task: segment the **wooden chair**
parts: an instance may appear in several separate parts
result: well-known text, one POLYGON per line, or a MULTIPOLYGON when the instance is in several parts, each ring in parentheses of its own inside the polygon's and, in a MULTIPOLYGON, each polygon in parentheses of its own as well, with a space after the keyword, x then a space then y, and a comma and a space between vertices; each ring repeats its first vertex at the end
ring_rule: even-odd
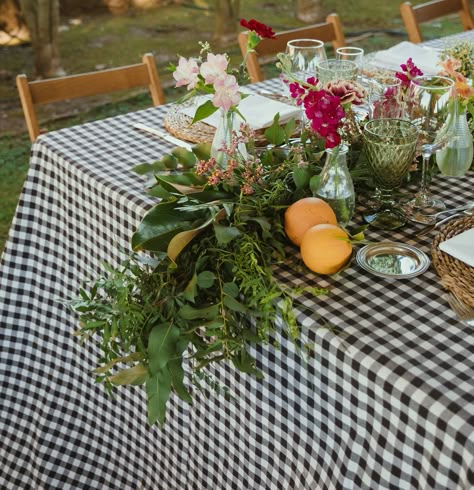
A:
MULTIPOLYGON (((317 39, 325 42, 332 42, 334 49, 345 46, 345 40, 341 22, 337 14, 329 14, 325 23, 318 24, 306 27, 289 30, 276 33, 276 39, 265 39, 261 40, 256 49, 257 53, 249 53, 246 60, 247 69, 252 83, 264 80, 263 74, 258 60, 258 56, 270 56, 285 51, 287 42, 291 40, 304 38, 309 39, 317 39)), ((248 31, 238 33, 238 42, 243 56, 245 56, 247 48, 248 31)))
POLYGON ((95 95, 144 86, 148 86, 153 101, 153 105, 156 106, 164 103, 164 96, 161 86, 153 54, 147 53, 142 57, 142 63, 105 70, 44 80, 29 82, 24 74, 17 76, 16 81, 29 135, 32 142, 36 139, 40 132, 35 109, 35 105, 46 104, 63 100, 95 95))
POLYGON ((419 24, 451 14, 456 13, 460 15, 464 31, 474 29, 474 21, 470 9, 469 0, 435 0, 414 6, 409 2, 405 2, 400 5, 400 10, 401 16, 408 34, 409 41, 416 43, 421 43, 423 39, 420 29, 419 24))

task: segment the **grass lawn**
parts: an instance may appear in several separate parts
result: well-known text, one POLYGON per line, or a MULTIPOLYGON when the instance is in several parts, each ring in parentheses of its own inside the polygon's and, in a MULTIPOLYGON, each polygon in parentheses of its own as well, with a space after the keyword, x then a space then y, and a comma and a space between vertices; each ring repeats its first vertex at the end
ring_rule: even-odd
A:
MULTIPOLYGON (((176 62, 178 53, 186 56, 197 54, 200 41, 212 41, 214 19, 211 1, 196 1, 181 5, 174 5, 146 11, 134 11, 122 16, 100 14, 95 16, 87 15, 80 17, 80 23, 72 23, 67 19, 63 19, 64 28, 60 35, 60 49, 64 69, 70 74, 138 62, 142 54, 149 51, 154 52, 167 99, 171 102, 177 95, 171 88, 171 76, 167 68, 170 62, 176 62)), ((1 70, 6 75, 0 79, 0 110, 7 127, 0 136, 0 252, 3 248, 28 167, 30 143, 23 125, 22 114, 15 88, 14 77, 17 73, 26 73, 31 76, 32 66, 31 46, 0 48, 1 70)), ((392 1, 375 3, 371 0, 322 0, 323 17, 330 12, 338 12, 341 18, 348 44, 363 47, 367 52, 385 48, 406 39, 398 10, 399 2, 392 1)), ((269 1, 247 0, 241 3, 241 17, 258 19, 270 25, 277 31, 304 25, 294 17, 294 0, 269 1)), ((41 111, 40 121, 54 120, 47 129, 68 126, 141 109, 151 105, 148 95, 139 95, 127 100, 116 101, 81 112, 71 117, 53 122, 59 115, 55 112, 41 111)), ((460 30, 458 19, 449 19, 442 22, 434 22, 422 30, 428 37, 439 37, 460 30)), ((225 48, 214 47, 215 52, 227 52, 238 63, 242 57, 235 43, 225 48)), ((267 77, 277 75, 276 70, 268 65, 265 69, 267 77)))

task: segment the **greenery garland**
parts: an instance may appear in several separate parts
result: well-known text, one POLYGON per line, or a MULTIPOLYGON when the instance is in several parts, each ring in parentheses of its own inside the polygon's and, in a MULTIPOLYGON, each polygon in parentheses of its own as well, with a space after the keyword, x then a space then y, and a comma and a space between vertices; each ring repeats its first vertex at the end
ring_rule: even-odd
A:
POLYGON ((79 336, 84 340, 98 339, 102 353, 98 368, 94 370, 98 382, 103 382, 110 392, 115 385, 146 385, 149 423, 164 423, 167 401, 172 391, 187 402, 192 403, 192 386, 199 388, 201 379, 207 379, 206 366, 230 360, 236 368, 246 373, 261 377, 249 352, 252 344, 269 342, 277 315, 283 319, 289 338, 298 339, 299 331, 293 305, 294 298, 305 292, 316 295, 327 292, 323 289, 310 287, 294 288, 277 281, 272 272, 273 267, 284 261, 289 243, 282 224, 282 211, 299 198, 310 194, 317 181, 323 152, 311 136, 306 134, 293 146, 288 139, 294 131, 294 121, 281 128, 276 115, 274 124, 265 133, 272 146, 261 152, 248 145, 254 167, 260 169, 259 182, 254 182, 252 194, 242 193, 242 184, 249 182, 248 167, 241 166, 236 169, 230 182, 209 186, 207 177, 196 173, 196 164, 209 158, 209 148, 198 144, 191 152, 178 147, 158 162, 137 166, 138 173, 153 173, 154 184, 149 193, 162 199, 145 216, 132 238, 133 253, 118 269, 106 268, 107 274, 69 303, 80 318, 79 336), (185 379, 186 362, 192 378, 185 379), (179 171, 170 171, 178 165, 183 168, 179 171), (153 252, 145 256, 140 251, 153 252))

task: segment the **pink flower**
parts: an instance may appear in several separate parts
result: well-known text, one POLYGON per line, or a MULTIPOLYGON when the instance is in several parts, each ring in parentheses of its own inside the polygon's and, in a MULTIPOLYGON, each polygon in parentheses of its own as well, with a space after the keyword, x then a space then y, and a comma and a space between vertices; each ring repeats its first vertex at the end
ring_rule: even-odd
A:
POLYGON ((438 63, 441 66, 442 70, 440 73, 446 76, 449 76, 455 78, 455 73, 456 75, 457 71, 461 66, 461 62, 454 58, 450 57, 438 63))
POLYGON ((195 86, 198 80, 198 76, 199 68, 196 60, 192 58, 187 59, 180 56, 178 66, 173 73, 173 77, 176 81, 175 87, 186 85, 188 90, 192 90, 195 86))
POLYGON ((215 80, 214 85, 215 93, 212 100, 214 106, 228 111, 233 105, 237 105, 241 101, 241 96, 239 92, 239 86, 234 75, 226 75, 215 80))
POLYGON ((366 92, 364 88, 357 84, 351 81, 345 81, 341 80, 341 81, 328 82, 325 86, 324 89, 329 93, 340 98, 341 104, 346 104, 350 103, 356 105, 361 105, 364 101, 366 96, 366 92))
POLYGON ((208 53, 206 62, 202 63, 200 70, 200 72, 204 79, 206 84, 210 84, 214 83, 216 79, 225 76, 228 64, 228 60, 226 56, 221 54, 215 55, 211 53, 208 53))

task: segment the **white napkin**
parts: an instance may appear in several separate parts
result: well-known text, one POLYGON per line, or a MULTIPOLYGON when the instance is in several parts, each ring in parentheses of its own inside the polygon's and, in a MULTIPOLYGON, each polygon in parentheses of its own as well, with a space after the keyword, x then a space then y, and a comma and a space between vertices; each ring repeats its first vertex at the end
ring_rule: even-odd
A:
POLYGON ((422 46, 410 42, 404 41, 386 50, 377 52, 374 57, 373 64, 397 71, 400 71, 400 64, 404 64, 411 57, 416 66, 426 75, 439 73, 440 68, 437 64, 439 60, 439 51, 433 49, 428 47, 422 46))
MULTIPOLYGON (((244 117, 246 122, 252 129, 257 130, 271 126, 274 117, 277 112, 280 116, 279 121, 283 124, 292 118, 298 118, 301 112, 301 108, 258 95, 253 94, 241 100, 238 105, 238 109, 244 117)), ((212 126, 217 127, 219 122, 219 111, 216 112, 202 121, 212 126)), ((196 107, 188 107, 183 109, 183 113, 194 118, 195 110, 199 105, 207 100, 206 96, 202 96, 202 101, 198 99, 196 107)))
POLYGON ((440 243, 439 247, 441 250, 473 267, 474 267, 474 228, 472 228, 441 243, 440 243))

